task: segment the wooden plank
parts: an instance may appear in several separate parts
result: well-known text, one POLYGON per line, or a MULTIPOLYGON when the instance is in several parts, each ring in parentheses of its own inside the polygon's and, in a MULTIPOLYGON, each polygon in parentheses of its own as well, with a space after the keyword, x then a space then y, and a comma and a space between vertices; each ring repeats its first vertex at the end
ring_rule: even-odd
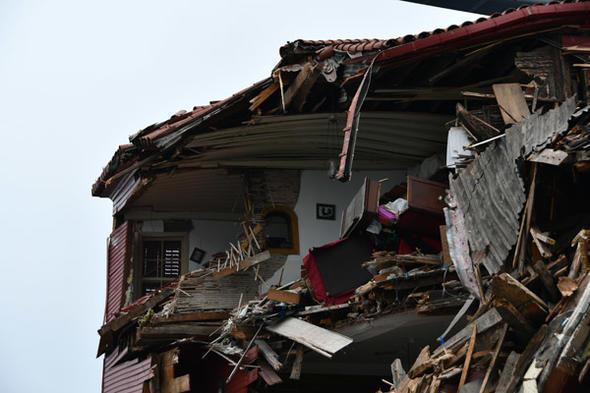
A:
POLYGON ((479 393, 484 393, 488 382, 495 365, 505 339, 508 328, 508 324, 504 324, 500 338, 499 338, 491 360, 483 380, 479 393))
POLYGON ((279 88, 279 83, 273 83, 262 91, 259 94, 249 101, 252 105, 248 108, 252 112, 259 108, 264 102, 276 92, 279 88))
POLYGON ((392 383, 392 387, 396 389, 407 376, 405 371, 399 358, 398 358, 394 360, 394 361, 391 365, 392 383))
POLYGON ((495 299, 503 300, 512 305, 529 321, 533 324, 540 324, 545 318, 548 311, 548 306, 543 300, 507 273, 502 273, 492 279, 491 287, 495 299))
POLYGON ((496 84, 492 85, 493 91, 501 111, 503 119, 506 124, 512 124, 517 123, 525 119, 530 113, 527 103, 519 83, 507 83, 505 84, 496 84))
POLYGON ((568 159, 569 155, 567 152, 559 150, 555 150, 548 148, 546 148, 540 152, 536 153, 532 153, 527 159, 528 161, 546 164, 554 166, 560 166, 568 159))
POLYGON ((295 355, 295 359, 292 368, 291 373, 289 378, 293 380, 299 380, 300 378, 302 367, 303 358, 304 352, 303 346, 298 345, 296 349, 295 355))
POLYGON ((189 373, 179 377, 174 378, 172 382, 172 388, 171 393, 178 393, 189 392, 190 390, 190 377, 189 373))
POLYGON ((534 243, 541 256, 546 259, 551 258, 553 255, 550 250, 539 238, 538 233, 534 228, 530 228, 530 233, 534 243))
POLYGON ((468 349, 463 367, 457 391, 461 391, 462 388, 466 381, 468 375, 470 364, 474 349, 477 335, 477 325, 472 323, 472 332, 469 343, 468 349))
POLYGON ((333 354, 339 351, 353 342, 352 338, 343 335, 320 327, 296 318, 290 317, 274 325, 265 328, 273 333, 286 337, 307 347, 317 352, 326 357, 331 358, 333 354))
POLYGON ((260 361, 259 364, 260 368, 259 373, 260 376, 268 386, 271 386, 282 383, 283 381, 277 373, 264 361, 260 361))
POLYGON ((413 379, 422 375, 428 369, 432 368, 433 364, 431 360, 430 351, 430 347, 425 345, 422 349, 407 374, 409 378, 413 379))
MULTIPOLYGON (((433 352, 433 356, 438 356, 448 350, 452 350, 466 341, 471 335, 472 327, 468 325, 440 346, 433 352)), ((496 309, 492 308, 476 319, 474 323, 477 325, 477 332, 482 333, 502 322, 502 318, 496 309)))
POLYGON ((302 316, 314 314, 324 312, 334 311, 343 309, 351 307, 349 303, 344 303, 346 304, 341 304, 329 306, 318 305, 312 306, 306 306, 306 308, 302 311, 299 312, 295 315, 299 316, 302 316))
POLYGON ((267 298, 273 301, 281 302, 294 305, 298 305, 301 300, 301 296, 299 293, 295 293, 290 291, 283 290, 279 290, 272 288, 268 289, 267 298))
POLYGON ((531 182, 525 206, 524 213, 522 218, 514 254, 513 259, 513 267, 518 268, 520 273, 524 273, 524 257, 526 242, 528 236, 534 203, 536 186, 537 170, 537 163, 532 163, 532 171, 531 182))
POLYGON ((539 347, 549 332, 549 329, 547 325, 542 325, 533 337, 528 343, 525 349, 514 366, 508 371, 510 372, 509 381, 501 386, 498 386, 495 393, 510 393, 514 392, 539 347))
POLYGON ((167 317, 153 317, 150 324, 172 323, 181 322, 188 322, 211 321, 218 321, 227 319, 230 315, 229 312, 219 311, 202 311, 198 312, 184 313, 177 314, 173 314, 167 317))
POLYGON ((446 225, 441 225, 440 227, 439 225, 439 230, 441 239, 442 253, 442 260, 444 265, 449 266, 452 264, 452 260, 449 252, 449 248, 447 236, 447 229, 446 225))
POLYGON ((496 391, 501 392, 506 391, 507 387, 510 382, 511 377, 513 371, 520 356, 520 355, 513 350, 508 356, 501 373, 496 386, 496 391))
POLYGON ((173 349, 163 353, 160 359, 160 385, 162 393, 181 393, 190 391, 190 376, 187 374, 179 377, 175 377, 174 367, 178 362, 178 349, 173 349))
POLYGON ((256 345, 257 345, 263 356, 267 361, 270 366, 276 371, 278 371, 282 368, 282 364, 279 360, 279 356, 270 346, 266 341, 259 339, 254 341, 256 345))
POLYGON ((243 271, 249 268, 257 265, 270 259, 271 255, 268 250, 258 254, 240 261, 239 268, 233 267, 222 269, 213 273, 213 277, 216 279, 220 279, 227 276, 231 275, 239 271, 243 271))
POLYGON ((305 103, 308 94, 320 74, 320 70, 318 65, 314 65, 310 63, 306 63, 289 86, 284 95, 284 104, 287 109, 292 108, 296 111, 300 111, 305 103))

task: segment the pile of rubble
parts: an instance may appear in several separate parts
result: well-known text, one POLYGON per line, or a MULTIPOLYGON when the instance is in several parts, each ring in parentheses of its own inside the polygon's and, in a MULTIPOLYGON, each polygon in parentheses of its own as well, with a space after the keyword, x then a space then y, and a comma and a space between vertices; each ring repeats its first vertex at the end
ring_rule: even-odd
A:
MULTIPOLYGON (((514 249, 506 260, 504 267, 493 273, 483 264, 484 254, 472 253, 470 270, 451 262, 458 249, 457 239, 445 239, 448 228, 443 231, 441 253, 423 255, 418 248, 406 254, 374 248, 370 258, 361 264, 373 277, 349 294, 346 301, 318 302, 315 295, 316 290, 308 275, 298 281, 270 289, 263 298, 250 301, 233 310, 219 336, 209 345, 210 351, 225 357, 238 369, 249 350, 254 348, 262 354, 257 364, 266 383, 272 385, 281 382, 278 372, 289 372, 290 378, 299 379, 304 349, 312 350, 328 358, 354 341, 336 332, 342 327, 356 322, 410 309, 420 314, 458 312, 450 325, 440 336, 438 348, 425 346, 406 373, 399 358, 392 363, 392 380, 383 381, 393 393, 433 392, 528 392, 577 391, 588 384, 590 323, 590 262, 588 254, 590 235, 590 216, 585 208, 575 208, 587 192, 589 133, 587 110, 583 109, 572 114, 565 129, 552 135, 542 147, 522 157, 523 168, 528 168, 528 188, 514 249)), ((447 209, 453 210, 458 208, 450 195, 447 209)), ((482 155, 476 152, 475 161, 482 155)))

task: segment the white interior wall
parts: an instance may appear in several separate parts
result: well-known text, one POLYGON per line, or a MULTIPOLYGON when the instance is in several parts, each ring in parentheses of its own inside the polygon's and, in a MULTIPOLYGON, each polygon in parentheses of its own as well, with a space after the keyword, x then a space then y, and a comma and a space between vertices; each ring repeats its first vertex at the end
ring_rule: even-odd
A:
MULTIPOLYGON (((201 220, 192 220, 193 227, 189 235, 189 253, 192 253, 193 248, 197 247, 206 251, 203 261, 208 261, 212 255, 219 252, 223 252, 229 248, 229 243, 233 242, 234 244, 242 230, 239 222, 225 221, 201 220)), ((189 261, 189 270, 194 270, 199 267, 195 262, 189 261)))
MULTIPOLYGON (((308 170, 302 172, 299 197, 295 209, 298 218, 299 228, 300 255, 292 255, 288 257, 283 275, 283 283, 298 279, 300 275, 300 267, 304 257, 310 248, 322 245, 339 238, 342 211, 347 207, 367 176, 372 180, 389 179, 382 184, 381 191, 385 192, 405 179, 406 171, 402 170, 392 171, 355 171, 351 181, 344 183, 329 178, 326 171, 308 170), (331 204, 336 206, 336 220, 322 220, 316 218, 316 203, 325 204, 331 204)), ((279 274, 277 273, 268 283, 272 285, 278 282, 279 274)))
MULTIPOLYGON (((195 246, 206 251, 203 261, 208 261, 213 254, 227 250, 229 242, 235 242, 241 230, 240 223, 235 221, 192 219, 192 228, 188 235, 188 239, 189 243, 188 248, 189 258, 195 246)), ((144 220, 141 227, 142 232, 149 233, 162 233, 164 227, 163 220, 144 220)), ((197 263, 189 261, 189 271, 195 270, 199 267, 197 263)), ((170 218, 174 218, 172 213, 170 218)))

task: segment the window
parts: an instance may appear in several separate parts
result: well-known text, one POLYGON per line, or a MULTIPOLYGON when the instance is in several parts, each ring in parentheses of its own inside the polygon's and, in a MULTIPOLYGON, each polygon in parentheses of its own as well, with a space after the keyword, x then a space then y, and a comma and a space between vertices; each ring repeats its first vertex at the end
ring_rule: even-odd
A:
POLYGON ((139 258, 140 262, 140 288, 138 288, 140 296, 153 292, 169 283, 177 280, 186 271, 187 259, 184 236, 169 235, 154 237, 145 235, 142 239, 139 258))
POLYGON ((284 207, 274 207, 263 210, 264 224, 264 229, 266 244, 270 251, 279 254, 299 254, 298 226, 297 217, 292 210, 284 207))

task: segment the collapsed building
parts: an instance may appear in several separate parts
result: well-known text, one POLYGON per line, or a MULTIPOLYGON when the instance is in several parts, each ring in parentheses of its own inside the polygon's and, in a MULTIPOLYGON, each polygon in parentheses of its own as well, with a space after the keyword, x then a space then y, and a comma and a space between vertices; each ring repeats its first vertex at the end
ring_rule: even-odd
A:
POLYGON ((519 8, 455 26, 389 40, 296 40, 280 48, 281 58, 269 77, 225 99, 178 113, 131 136, 130 143, 120 146, 93 186, 92 195, 113 200, 113 233, 108 237, 106 306, 98 351, 103 356, 103 393, 392 391, 397 392, 587 392, 590 364, 590 263, 588 257, 590 227, 590 108, 587 103, 590 84, 590 3, 569 1, 519 8))

